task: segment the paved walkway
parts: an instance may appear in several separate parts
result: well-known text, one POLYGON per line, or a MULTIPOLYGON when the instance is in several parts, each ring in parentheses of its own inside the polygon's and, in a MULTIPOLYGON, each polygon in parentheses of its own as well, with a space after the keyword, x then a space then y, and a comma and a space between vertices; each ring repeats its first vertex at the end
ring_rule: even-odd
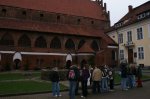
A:
MULTIPOLYGON (((120 86, 116 86, 115 89, 115 91, 113 92, 98 94, 92 94, 90 90, 89 89, 89 94, 87 98, 88 99, 150 99, 150 81, 146 82, 145 81, 143 85, 145 86, 142 88, 137 88, 131 89, 127 91, 122 91, 120 88, 120 86)), ((6 97, 0 97, 0 99, 55 99, 54 96, 53 98, 51 93, 44 93, 46 94, 41 94, 25 95, 16 96, 6 97)), ((57 99, 59 98, 60 99, 69 99, 68 94, 68 92, 62 92, 61 95, 62 93, 62 97, 58 97, 57 99)), ((81 99, 81 97, 80 96, 76 96, 76 99, 81 99)))

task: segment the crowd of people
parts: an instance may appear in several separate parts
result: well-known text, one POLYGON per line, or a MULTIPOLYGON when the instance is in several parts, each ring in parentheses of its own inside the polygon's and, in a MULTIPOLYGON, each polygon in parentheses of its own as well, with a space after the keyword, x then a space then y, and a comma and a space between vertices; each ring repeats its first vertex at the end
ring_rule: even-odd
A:
MULTIPOLYGON (((79 86, 81 83, 81 92, 83 93, 80 93, 82 99, 88 96, 88 87, 89 87, 93 88, 92 89, 93 94, 99 93, 103 93, 111 91, 114 91, 114 79, 115 73, 114 69, 106 65, 98 67, 96 66, 93 68, 89 68, 89 66, 87 65, 82 66, 82 69, 81 67, 76 65, 71 65, 68 71, 67 78, 69 82, 69 95, 70 99, 75 99, 75 96, 78 95, 79 95, 79 86), (90 85, 88 86, 88 81, 90 78, 90 85)), ((129 65, 126 61, 122 61, 120 65, 121 79, 121 86, 122 90, 129 90, 127 89, 136 87, 136 80, 135 77, 137 77, 138 86, 137 87, 142 87, 141 78, 142 74, 140 65, 139 68, 136 68, 134 64, 129 65)), ((59 74, 57 68, 54 68, 53 71, 52 75, 51 73, 52 89, 52 93, 54 97, 56 97, 61 96, 60 92, 59 83, 59 74)))

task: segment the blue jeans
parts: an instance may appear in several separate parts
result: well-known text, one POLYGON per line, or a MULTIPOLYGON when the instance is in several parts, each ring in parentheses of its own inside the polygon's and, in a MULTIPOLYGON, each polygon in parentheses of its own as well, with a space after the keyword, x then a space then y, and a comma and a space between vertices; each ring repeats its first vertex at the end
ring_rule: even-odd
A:
POLYGON ((127 78, 122 78, 121 81, 121 86, 122 90, 128 89, 127 88, 127 78))
POLYGON ((75 99, 75 91, 77 82, 75 81, 69 81, 69 93, 70 99, 75 99))
POLYGON ((108 84, 108 79, 109 78, 106 77, 102 78, 101 83, 101 89, 102 87, 101 91, 103 92, 105 92, 109 91, 108 84))
POLYGON ((60 94, 60 89, 59 82, 52 82, 52 92, 53 96, 57 95, 58 97, 60 94))

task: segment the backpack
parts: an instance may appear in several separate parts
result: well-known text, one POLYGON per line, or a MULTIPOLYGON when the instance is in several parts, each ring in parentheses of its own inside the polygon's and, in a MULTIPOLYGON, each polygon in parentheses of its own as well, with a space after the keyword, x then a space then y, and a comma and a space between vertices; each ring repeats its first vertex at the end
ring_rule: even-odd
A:
POLYGON ((68 78, 69 80, 73 80, 76 79, 75 71, 72 69, 70 71, 69 69, 68 78))

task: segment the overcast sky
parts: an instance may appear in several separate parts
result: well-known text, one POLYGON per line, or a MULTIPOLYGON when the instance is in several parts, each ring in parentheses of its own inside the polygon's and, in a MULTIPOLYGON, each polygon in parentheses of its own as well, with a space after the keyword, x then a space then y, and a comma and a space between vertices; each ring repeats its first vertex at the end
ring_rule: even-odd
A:
POLYGON ((128 6, 130 5, 134 6, 132 7, 134 8, 150 0, 103 0, 104 3, 107 3, 107 11, 110 11, 110 15, 111 25, 112 25, 118 21, 120 20, 118 19, 121 19, 128 11, 128 6))

